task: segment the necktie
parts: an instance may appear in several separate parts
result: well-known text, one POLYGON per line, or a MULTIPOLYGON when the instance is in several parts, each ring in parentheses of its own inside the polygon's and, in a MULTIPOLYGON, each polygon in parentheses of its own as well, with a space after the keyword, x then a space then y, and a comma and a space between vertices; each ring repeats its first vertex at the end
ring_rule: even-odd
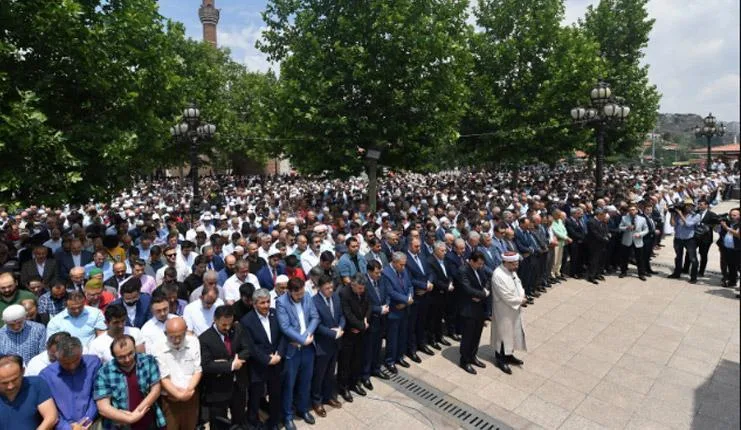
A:
POLYGON ((272 274, 273 284, 275 284, 277 277, 275 268, 272 268, 271 270, 272 274))
POLYGON ((331 297, 325 299, 328 307, 329 307, 333 320, 335 316, 335 315, 331 297))
POLYGON ((224 335, 224 344, 226 348, 227 352, 230 358, 232 355, 232 343, 229 335, 227 334, 228 335, 224 335))
POLYGON ((447 276, 447 274, 444 263, 442 260, 438 260, 439 264, 440 265, 443 272, 445 276, 446 278, 447 276))
POLYGON ((420 259, 419 261, 418 255, 414 255, 414 259, 416 263, 420 269, 423 274, 424 274, 424 269, 422 265, 420 259))

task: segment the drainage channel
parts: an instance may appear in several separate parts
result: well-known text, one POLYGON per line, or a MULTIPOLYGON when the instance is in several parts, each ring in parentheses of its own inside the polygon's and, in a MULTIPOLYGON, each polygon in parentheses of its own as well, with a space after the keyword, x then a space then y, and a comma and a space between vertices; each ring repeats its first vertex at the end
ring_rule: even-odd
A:
POLYGON ((463 402, 416 378, 412 377, 400 370, 398 374, 394 375, 387 381, 399 391, 421 404, 435 411, 444 417, 455 421, 462 429, 471 430, 510 430, 512 427, 463 402))

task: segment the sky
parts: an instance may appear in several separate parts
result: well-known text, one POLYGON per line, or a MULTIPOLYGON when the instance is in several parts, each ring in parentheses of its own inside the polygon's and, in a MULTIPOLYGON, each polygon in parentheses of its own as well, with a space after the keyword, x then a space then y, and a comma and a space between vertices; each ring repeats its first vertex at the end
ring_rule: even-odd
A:
MULTIPOLYGON (((721 121, 739 121, 740 90, 740 0, 650 0, 648 6, 649 15, 656 19, 645 54, 645 63, 649 65, 649 78, 662 94, 660 113, 696 113, 704 116, 711 112, 721 121)), ((277 70, 278 66, 267 61, 265 55, 254 47, 264 27, 261 14, 266 0, 216 0, 216 7, 221 9, 221 18, 217 30, 218 45, 231 49, 233 59, 246 65, 249 70, 266 71, 271 68, 277 70)), ((201 0, 159 0, 161 14, 184 24, 189 37, 201 40, 202 28, 197 13, 201 0)), ((596 4, 598 0, 566 0, 566 25, 583 16, 588 5, 596 4)))

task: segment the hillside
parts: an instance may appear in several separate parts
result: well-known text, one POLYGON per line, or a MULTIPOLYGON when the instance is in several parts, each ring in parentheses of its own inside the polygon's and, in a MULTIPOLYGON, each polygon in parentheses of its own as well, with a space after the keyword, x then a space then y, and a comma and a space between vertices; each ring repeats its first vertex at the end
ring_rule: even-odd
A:
MULTIPOLYGON (((694 127, 698 125, 702 125, 704 117, 696 114, 660 113, 656 131, 667 141, 687 145, 692 147, 705 145, 705 139, 697 139, 694 134, 694 127)), ((726 135, 719 139, 713 139, 713 146, 733 142, 733 136, 739 134, 740 125, 738 121, 726 123, 727 130, 726 135)))

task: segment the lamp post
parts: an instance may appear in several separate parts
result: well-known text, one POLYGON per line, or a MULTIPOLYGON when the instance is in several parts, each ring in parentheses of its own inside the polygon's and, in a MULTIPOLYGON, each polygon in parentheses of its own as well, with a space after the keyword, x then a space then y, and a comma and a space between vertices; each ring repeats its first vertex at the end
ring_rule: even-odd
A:
POLYGON ((198 159, 198 146, 201 141, 210 139, 214 137, 216 130, 216 125, 201 122, 200 115, 200 110, 193 102, 183 110, 183 121, 170 128, 171 135, 176 141, 189 144, 190 148, 192 185, 192 192, 191 213, 197 213, 201 202, 201 198, 199 188, 198 159))
POLYGON ((382 151, 377 147, 370 147, 365 152, 365 158, 368 169, 369 184, 368 191, 369 208, 371 212, 375 212, 377 204, 377 167, 382 151))
POLYGON ((630 114, 630 107, 619 104, 622 99, 613 95, 608 83, 600 80, 597 84, 590 92, 591 105, 588 107, 576 107, 571 109, 571 116, 575 124, 591 125, 595 128, 597 139, 597 151, 595 175, 595 200, 604 197, 603 177, 604 173, 604 143, 607 126, 612 121, 623 121, 630 114))
POLYGON ((695 127, 694 131, 697 138, 706 137, 707 147, 706 173, 711 173, 711 165, 712 161, 711 156, 711 141, 714 136, 724 136, 727 127, 724 124, 716 122, 716 118, 710 112, 709 115, 704 118, 702 127, 698 126, 695 127))

